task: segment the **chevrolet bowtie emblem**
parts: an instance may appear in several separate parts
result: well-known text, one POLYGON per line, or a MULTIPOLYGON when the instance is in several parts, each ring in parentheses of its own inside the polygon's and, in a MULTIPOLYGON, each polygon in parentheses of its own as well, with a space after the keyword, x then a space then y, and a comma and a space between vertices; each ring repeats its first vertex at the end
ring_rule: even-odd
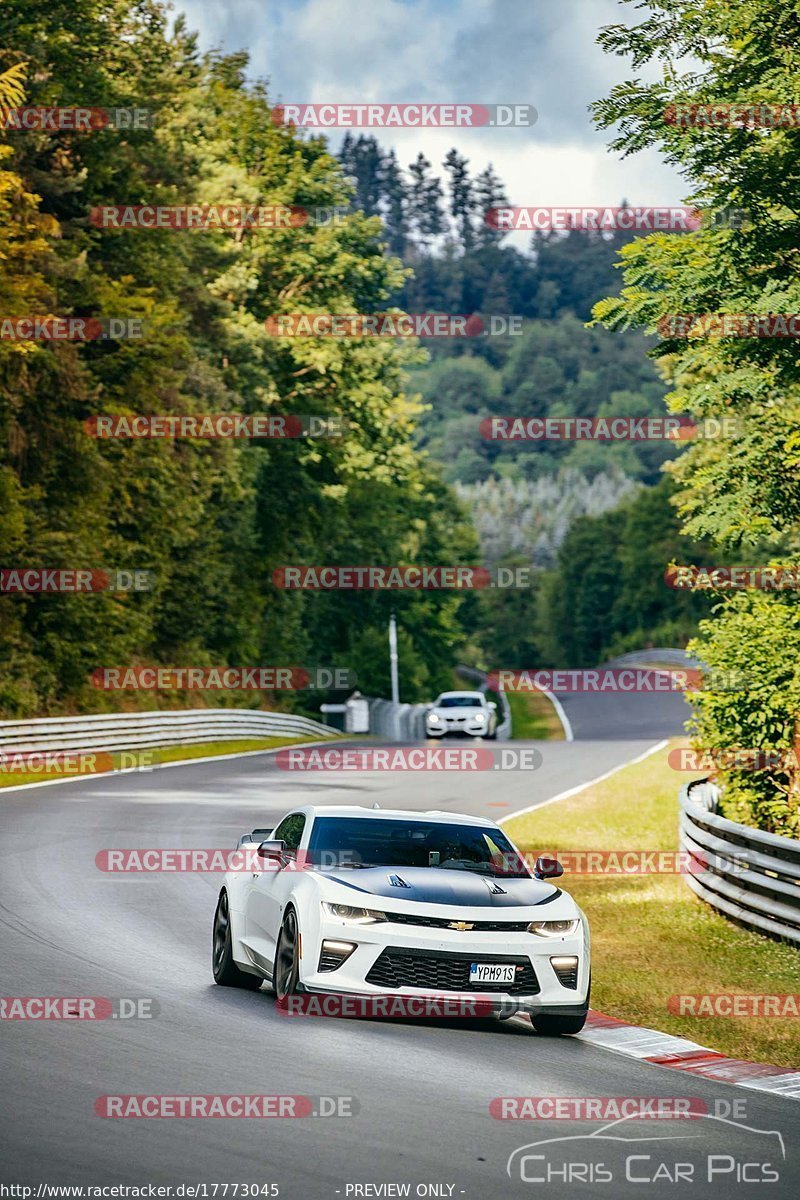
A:
POLYGON ((453 930, 464 931, 472 930, 474 928, 474 924, 458 921, 460 922, 453 922, 449 923, 448 928, 453 930))

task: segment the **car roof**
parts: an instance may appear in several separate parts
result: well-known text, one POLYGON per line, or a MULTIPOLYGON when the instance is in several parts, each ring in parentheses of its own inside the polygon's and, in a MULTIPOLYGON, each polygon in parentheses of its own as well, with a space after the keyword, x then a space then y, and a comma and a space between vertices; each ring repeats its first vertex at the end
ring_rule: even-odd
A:
POLYGON ((462 690, 458 691, 451 691, 441 692, 437 698, 440 699, 447 697, 478 697, 484 700, 484 694, 478 690, 462 690))
POLYGON ((496 823, 486 818, 466 814, 436 810, 425 811, 367 807, 352 805, 309 805, 291 811, 304 813, 311 817, 323 816, 341 818, 349 817, 387 819, 432 821, 446 824, 465 823, 493 828, 497 828, 496 823))

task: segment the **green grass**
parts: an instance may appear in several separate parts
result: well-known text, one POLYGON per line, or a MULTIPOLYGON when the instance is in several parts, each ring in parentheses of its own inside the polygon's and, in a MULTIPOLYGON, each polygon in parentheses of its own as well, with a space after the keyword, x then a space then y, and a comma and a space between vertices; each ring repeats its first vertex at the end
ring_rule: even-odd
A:
POLYGON ((512 735, 514 739, 537 740, 564 740, 564 731, 553 704, 547 696, 537 690, 530 693, 513 692, 507 693, 512 716, 512 735))
MULTIPOLYGON (((227 755, 249 751, 277 749, 283 746, 300 744, 320 739, 312 737, 287 736, 283 737, 275 737, 201 743, 189 745, 179 745, 134 751, 116 751, 111 756, 114 769, 137 766, 146 767, 170 762, 189 761, 196 758, 227 755)), ((87 770, 44 772, 21 772, 3 769, 0 765, 0 788, 50 780, 79 778, 85 775, 107 774, 108 770, 87 770)))
MULTIPOLYGON (((791 945, 773 941, 734 925, 694 896, 681 874, 655 874, 623 877, 565 874, 563 882, 587 914, 592 929, 593 955, 592 1007, 615 1017, 685 1037, 733 1056, 796 1068, 800 1059, 800 1022, 799 1018, 677 1016, 668 1011, 669 996, 685 993, 797 993, 800 976, 800 952, 791 945)), ((504 826, 520 848, 528 852, 595 849, 614 850, 677 850, 678 791, 686 776, 667 765, 668 748, 569 799, 513 819, 504 826)))

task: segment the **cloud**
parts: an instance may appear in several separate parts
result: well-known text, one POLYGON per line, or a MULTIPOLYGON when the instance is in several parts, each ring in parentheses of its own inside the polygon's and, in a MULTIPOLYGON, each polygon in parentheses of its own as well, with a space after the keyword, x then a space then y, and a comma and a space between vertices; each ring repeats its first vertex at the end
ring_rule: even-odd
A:
MULTIPOLYGON (((679 176, 652 150, 621 161, 606 149, 608 135, 594 128, 587 107, 625 77, 626 60, 605 54, 594 40, 601 25, 637 19, 635 11, 612 0, 535 0, 515 5, 506 0, 296 0, 290 7, 275 0, 229 0, 226 8, 208 6, 207 0, 177 0, 206 47, 219 44, 230 51, 246 48, 251 56, 251 76, 269 79, 271 96, 287 101, 532 103, 540 114, 533 129, 373 130, 383 146, 395 148, 403 165, 413 160, 420 149, 437 166, 453 144, 469 158, 474 173, 492 162, 515 204, 570 205, 616 204, 624 197, 634 204, 678 204, 686 190, 679 176)), ((328 134, 335 149, 344 132, 333 130, 328 134)))

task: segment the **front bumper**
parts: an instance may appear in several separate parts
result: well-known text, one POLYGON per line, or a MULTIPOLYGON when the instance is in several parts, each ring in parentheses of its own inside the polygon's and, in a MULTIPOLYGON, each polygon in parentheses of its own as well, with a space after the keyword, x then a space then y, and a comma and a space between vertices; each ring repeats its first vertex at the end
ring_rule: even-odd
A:
POLYGON ((490 726, 486 721, 479 724, 473 721, 460 722, 455 720, 445 721, 438 725, 432 725, 426 720, 426 736, 431 737, 458 736, 485 737, 490 736, 490 726))
POLYGON ((544 938, 526 932, 462 931, 421 928, 386 921, 367 926, 328 918, 321 922, 319 939, 304 939, 301 981, 308 992, 371 996, 440 997, 448 999, 479 1000, 482 1011, 488 1003, 498 1015, 509 1015, 515 1011, 531 1013, 552 1012, 570 1015, 585 1011, 590 972, 589 949, 583 921, 575 933, 566 937, 544 938), (408 955, 422 963, 458 962, 459 970, 453 973, 464 978, 464 985, 441 987, 434 984, 392 986, 386 982, 389 973, 380 968, 388 957, 399 960, 408 955), (505 990, 501 983, 490 990, 489 985, 470 985, 466 978, 470 960, 516 964, 520 980, 534 980, 529 990, 525 983, 505 990), (342 964, 333 970, 319 970, 320 952, 324 941, 353 943, 356 948, 342 964), (554 958, 578 958, 576 988, 565 987, 550 960, 554 958), (380 983, 369 982, 369 975, 380 978, 380 983))

